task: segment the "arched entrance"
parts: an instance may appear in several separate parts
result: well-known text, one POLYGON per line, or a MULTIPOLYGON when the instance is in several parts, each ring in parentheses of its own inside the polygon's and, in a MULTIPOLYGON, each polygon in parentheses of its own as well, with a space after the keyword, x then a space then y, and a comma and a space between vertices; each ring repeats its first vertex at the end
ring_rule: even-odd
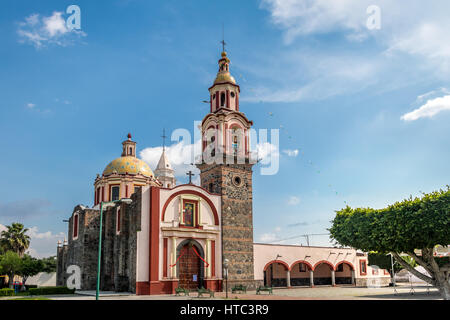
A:
POLYGON ((343 262, 339 262, 336 266, 335 281, 336 284, 353 284, 354 280, 353 281, 354 273, 354 268, 352 264, 348 262, 345 261, 341 261, 343 262))
POLYGON ((312 269, 312 268, 311 264, 305 261, 296 261, 296 262, 292 264, 290 272, 290 280, 291 286, 310 286, 311 284, 310 273, 312 269))
POLYGON ((288 265, 281 261, 272 261, 265 265, 264 272, 264 285, 274 287, 287 287, 287 273, 289 269, 288 265))
POLYGON ((325 261, 320 261, 322 262, 319 262, 315 265, 313 274, 314 278, 314 285, 332 285, 332 272, 335 268, 329 262, 325 261))
POLYGON ((177 265, 177 274, 179 281, 179 287, 187 289, 195 289, 200 288, 204 286, 203 279, 204 281, 204 262, 200 259, 199 255, 204 259, 204 252, 201 245, 196 241, 192 239, 186 239, 178 245, 177 250, 177 257, 179 257, 177 265))

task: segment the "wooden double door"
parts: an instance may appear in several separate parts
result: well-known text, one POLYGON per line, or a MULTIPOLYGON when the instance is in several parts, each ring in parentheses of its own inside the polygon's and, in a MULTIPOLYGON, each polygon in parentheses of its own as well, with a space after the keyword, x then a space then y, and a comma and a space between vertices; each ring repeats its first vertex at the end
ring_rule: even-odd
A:
POLYGON ((187 244, 181 248, 180 253, 180 257, 178 266, 179 270, 178 279, 179 277, 179 287, 187 289, 195 289, 200 288, 203 284, 203 278, 201 260, 197 254, 195 253, 193 245, 187 244))

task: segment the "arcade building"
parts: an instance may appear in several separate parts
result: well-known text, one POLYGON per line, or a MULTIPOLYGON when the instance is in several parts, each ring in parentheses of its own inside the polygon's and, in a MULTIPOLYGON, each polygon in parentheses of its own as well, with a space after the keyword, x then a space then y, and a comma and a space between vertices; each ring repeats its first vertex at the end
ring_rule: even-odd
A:
POLYGON ((311 247, 288 245, 254 244, 253 235, 252 170, 253 163, 250 158, 249 130, 253 124, 239 108, 240 87, 229 72, 230 60, 224 51, 219 61, 219 70, 213 84, 209 89, 210 97, 210 111, 204 118, 201 125, 203 144, 202 160, 197 166, 200 171, 200 187, 191 183, 177 185, 172 167, 164 149, 157 166, 154 171, 143 161, 136 157, 136 144, 130 134, 122 144, 122 155, 108 164, 101 175, 97 175, 94 184, 92 208, 79 205, 75 207, 68 223, 68 239, 57 245, 57 285, 65 285, 70 274, 66 272, 70 265, 79 266, 81 273, 81 290, 96 290, 99 249, 100 211, 102 205, 102 217, 100 291, 132 292, 141 295, 173 293, 176 287, 191 289, 203 287, 221 292, 224 281, 223 262, 228 258, 228 287, 243 283, 250 290, 262 285, 282 287, 329 285, 353 285, 366 286, 375 281, 386 286, 390 278, 386 270, 378 270, 367 265, 367 254, 351 249, 327 247, 311 247))

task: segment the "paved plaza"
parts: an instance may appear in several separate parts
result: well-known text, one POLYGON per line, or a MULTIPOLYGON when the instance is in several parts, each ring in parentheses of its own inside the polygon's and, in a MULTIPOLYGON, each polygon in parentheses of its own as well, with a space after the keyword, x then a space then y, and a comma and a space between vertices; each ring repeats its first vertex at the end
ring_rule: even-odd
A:
MULTIPOLYGON (((228 294, 228 299, 251 300, 264 300, 268 299, 273 300, 440 300, 442 299, 437 289, 423 285, 417 285, 401 284, 396 287, 396 293, 393 287, 369 288, 346 286, 330 287, 332 286, 323 286, 312 288, 304 287, 288 289, 282 288, 273 290, 273 296, 266 293, 256 295, 256 291, 250 291, 246 294, 228 294)), ((196 293, 192 292, 189 297, 185 296, 165 295, 137 296, 133 294, 121 293, 102 292, 100 295, 100 300, 184 300, 188 299, 193 300, 209 300, 209 297, 204 297, 198 298, 196 293)), ((95 291, 85 292, 81 294, 54 296, 46 296, 53 300, 95 300, 95 291)), ((214 299, 223 300, 225 297, 225 292, 216 292, 214 299)))

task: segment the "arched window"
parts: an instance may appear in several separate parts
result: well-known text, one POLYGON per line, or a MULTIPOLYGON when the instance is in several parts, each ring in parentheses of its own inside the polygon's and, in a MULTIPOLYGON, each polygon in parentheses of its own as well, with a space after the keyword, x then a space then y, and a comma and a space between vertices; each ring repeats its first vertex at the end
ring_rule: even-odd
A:
POLYGON ((132 149, 132 147, 130 147, 129 150, 129 155, 132 155, 133 154, 132 149))
POLYGON ((116 234, 119 234, 121 230, 121 212, 120 207, 117 211, 116 220, 116 226, 117 226, 116 230, 116 234))
POLYGON ((224 92, 221 93, 221 99, 220 97, 221 104, 220 104, 222 107, 225 106, 226 97, 224 92))
POLYGON ((111 197, 110 201, 112 201, 119 200, 120 194, 119 195, 120 189, 120 187, 118 186, 112 186, 111 189, 111 197))
POLYGON ((231 137, 231 141, 232 151, 234 155, 238 155, 241 151, 242 147, 242 139, 243 141, 242 129, 238 127, 234 127, 236 128, 232 128, 231 137))
POLYGON ((79 222, 79 217, 78 213, 76 213, 73 218, 73 240, 76 240, 78 238, 79 222))

